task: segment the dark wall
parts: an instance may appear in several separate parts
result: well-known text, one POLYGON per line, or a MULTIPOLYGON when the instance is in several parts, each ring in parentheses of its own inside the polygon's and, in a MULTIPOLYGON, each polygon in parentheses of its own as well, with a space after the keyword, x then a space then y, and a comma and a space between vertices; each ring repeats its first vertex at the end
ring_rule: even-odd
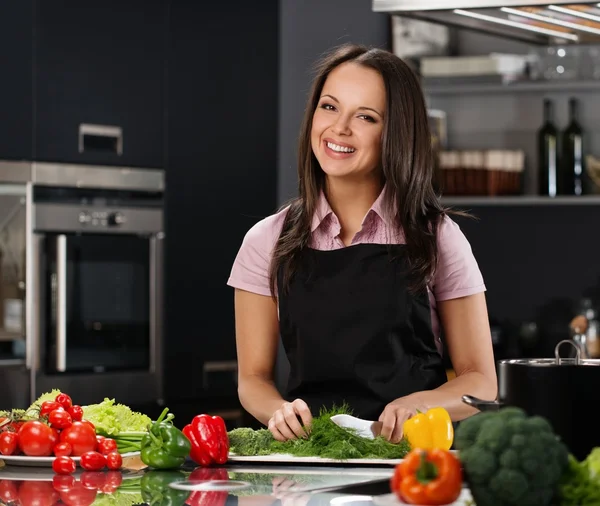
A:
POLYGON ((167 149, 167 168, 166 337, 166 391, 168 400, 220 395, 236 396, 235 390, 227 392, 203 389, 202 370, 204 362, 235 359, 233 292, 226 284, 230 270, 245 233, 256 221, 273 212, 276 204, 276 166, 278 63, 278 1, 205 3, 172 0, 170 11, 170 28, 168 36, 167 149))
POLYGON ((390 49, 391 45, 390 33, 391 25, 387 15, 372 12, 371 0, 280 0, 280 42, 279 73, 280 85, 279 94, 278 198, 281 203, 296 194, 297 184, 296 159, 298 133, 310 84, 312 67, 316 60, 326 51, 345 42, 360 43, 390 49))

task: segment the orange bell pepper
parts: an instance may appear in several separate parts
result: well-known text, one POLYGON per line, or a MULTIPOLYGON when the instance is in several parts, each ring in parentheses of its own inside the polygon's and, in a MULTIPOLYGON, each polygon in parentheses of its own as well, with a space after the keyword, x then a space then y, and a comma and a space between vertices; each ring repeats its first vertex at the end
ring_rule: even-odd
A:
POLYGON ((412 449, 440 449, 449 450, 452 445, 454 437, 454 431, 451 418, 447 410, 441 407, 437 407, 428 410, 424 413, 418 412, 418 414, 405 421, 403 425, 403 432, 404 436, 408 441, 412 449))
POLYGON ((456 501, 461 493, 463 480, 461 464, 458 458, 450 451, 439 449, 424 450, 416 449, 410 452, 401 463, 396 466, 391 481, 391 488, 398 498, 408 504, 431 505, 443 505, 450 504, 456 501))

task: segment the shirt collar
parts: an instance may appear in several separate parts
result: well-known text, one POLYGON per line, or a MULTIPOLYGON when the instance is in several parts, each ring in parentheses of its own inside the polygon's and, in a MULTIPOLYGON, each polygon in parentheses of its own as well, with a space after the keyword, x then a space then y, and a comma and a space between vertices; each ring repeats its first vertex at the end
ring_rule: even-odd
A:
MULTIPOLYGON (((334 214, 333 211, 328 202, 322 189, 321 190, 314 215, 313 216, 311 227, 311 232, 314 232, 321 224, 325 219, 334 214)), ((388 216, 383 207, 384 200, 385 200, 386 187, 385 185, 381 192, 365 216, 365 220, 371 212, 375 212, 385 224, 389 226, 391 225, 391 221, 388 216)))

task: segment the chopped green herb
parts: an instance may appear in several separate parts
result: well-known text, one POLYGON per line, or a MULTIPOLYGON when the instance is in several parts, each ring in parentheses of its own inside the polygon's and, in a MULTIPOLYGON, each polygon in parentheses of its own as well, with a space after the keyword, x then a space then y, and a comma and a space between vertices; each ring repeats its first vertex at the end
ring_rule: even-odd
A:
POLYGON ((346 405, 339 408, 335 407, 328 411, 323 411, 313 419, 309 437, 280 442, 275 440, 269 430, 263 429, 237 428, 228 432, 231 453, 241 456, 249 456, 277 454, 290 454, 296 456, 310 456, 343 460, 359 458, 399 459, 405 457, 410 450, 409 442, 404 439, 399 444, 392 444, 380 436, 373 439, 363 438, 346 429, 341 428, 330 420, 331 416, 344 413, 350 413, 346 405))

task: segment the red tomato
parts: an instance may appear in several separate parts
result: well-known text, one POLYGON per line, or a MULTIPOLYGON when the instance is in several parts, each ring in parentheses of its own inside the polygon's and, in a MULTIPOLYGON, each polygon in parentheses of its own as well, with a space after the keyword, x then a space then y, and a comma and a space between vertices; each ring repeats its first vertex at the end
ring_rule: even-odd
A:
POLYGON ((0 433, 0 454, 5 455, 13 455, 17 449, 18 443, 18 436, 16 432, 11 432, 8 431, 0 433))
POLYGON ((76 466, 75 461, 71 457, 65 456, 60 456, 55 458, 52 464, 52 467, 55 473, 60 474, 71 474, 75 472, 76 466))
POLYGON ((73 405, 73 406, 67 409, 68 413, 72 416, 72 420, 81 421, 83 417, 83 409, 78 405, 73 405))
POLYGON ((99 471, 84 471, 80 477, 81 483, 84 487, 89 489, 101 491, 104 487, 106 482, 106 478, 104 473, 99 471))
POLYGON ((37 481, 27 480, 22 482, 18 490, 20 503, 20 506, 53 506, 58 500, 58 494, 53 487, 52 482, 48 481, 37 481))
POLYGON ((46 401, 42 403, 40 410, 40 416, 47 416, 53 411, 57 409, 64 409, 58 402, 54 401, 46 401))
POLYGON ((17 482, 12 480, 0 480, 0 502, 7 504, 17 501, 19 497, 18 495, 17 482))
POLYGON ((86 424, 93 429, 93 430, 95 434, 96 429, 93 423, 87 420, 83 420, 82 418, 81 422, 85 424, 86 424))
POLYGON ((52 411, 49 415, 48 420, 53 427, 60 430, 64 429, 68 427, 72 424, 72 420, 71 416, 68 412, 63 409, 57 409, 52 411))
POLYGON ((74 421, 72 425, 62 431, 60 435, 60 441, 70 443, 72 447, 72 455, 79 456, 89 451, 94 451, 96 448, 96 435, 94 429, 84 422, 74 421))
POLYGON ((104 436, 100 435, 96 435, 96 438, 98 445, 105 439, 107 439, 104 436))
POLYGON ((55 445, 58 441, 58 435, 56 430, 41 422, 37 421, 27 421, 20 429, 18 435, 18 444, 20 449, 25 455, 32 456, 50 456, 55 445))
POLYGON ((58 395, 57 396, 55 400, 55 401, 60 405, 66 410, 73 406, 72 400, 70 396, 66 394, 62 393, 58 395))
POLYGON ((80 481, 76 481, 73 487, 66 491, 60 492, 60 498, 65 505, 70 506, 90 506, 96 499, 97 492, 98 491, 84 488, 80 481))
POLYGON ((121 468, 122 464, 122 458, 121 454, 116 451, 114 451, 109 453, 106 457, 107 467, 112 470, 117 470, 121 468))
POLYGON ((54 490, 59 491, 57 492, 67 491, 72 488, 73 488, 76 480, 72 475, 63 475, 55 474, 53 477, 53 486, 54 490))
POLYGON ((102 469, 107 465, 107 461, 105 456, 95 451, 88 451, 81 455, 80 465, 84 470, 89 471, 98 471, 102 469))
POLYGON ((53 451, 55 456, 70 456, 72 452, 72 447, 70 443, 66 442, 62 442, 55 445, 53 451))
POLYGON ((103 454, 106 455, 112 452, 117 450, 117 444, 115 440, 110 438, 106 438, 104 439, 98 443, 98 451, 103 454))

